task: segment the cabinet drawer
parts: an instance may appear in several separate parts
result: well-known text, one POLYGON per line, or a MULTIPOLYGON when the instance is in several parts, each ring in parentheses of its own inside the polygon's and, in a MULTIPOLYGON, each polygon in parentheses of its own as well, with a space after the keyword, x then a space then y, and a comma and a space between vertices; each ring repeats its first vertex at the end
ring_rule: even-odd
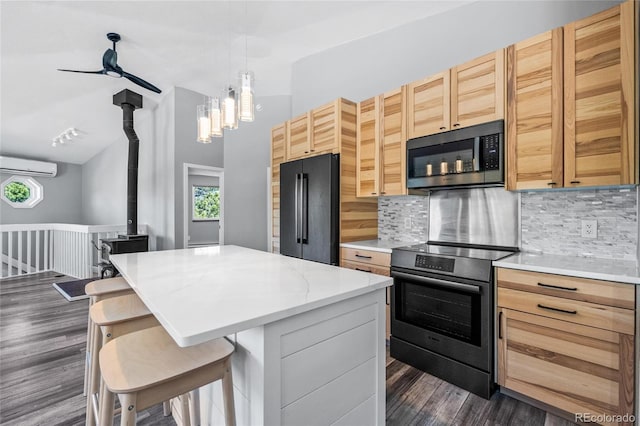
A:
POLYGON ((360 271, 373 273, 379 275, 390 276, 390 271, 389 267, 383 267, 375 265, 365 263, 348 261, 343 258, 341 262, 341 266, 345 268, 360 270, 360 271))
POLYGON ((615 283, 590 279, 558 275, 526 271, 498 268, 498 287, 533 292, 540 294, 605 305, 628 309, 635 309, 635 287, 631 285, 615 283))
POLYGON ((348 261, 370 264, 390 268, 390 260, 391 256, 390 253, 386 253, 374 251, 348 248, 341 248, 341 259, 348 261))
POLYGON ((540 294, 504 288, 498 288, 498 306, 574 323, 634 335, 634 311, 620 308, 601 305, 540 294))

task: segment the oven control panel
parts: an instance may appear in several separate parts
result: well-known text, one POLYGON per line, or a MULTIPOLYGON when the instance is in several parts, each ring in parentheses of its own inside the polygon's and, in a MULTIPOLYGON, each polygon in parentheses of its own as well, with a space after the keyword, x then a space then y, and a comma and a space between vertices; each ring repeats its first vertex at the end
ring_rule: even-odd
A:
POLYGON ((415 267, 419 268, 435 270, 437 271, 452 272, 454 271, 455 259, 452 259, 440 257, 423 255, 416 255, 415 267))

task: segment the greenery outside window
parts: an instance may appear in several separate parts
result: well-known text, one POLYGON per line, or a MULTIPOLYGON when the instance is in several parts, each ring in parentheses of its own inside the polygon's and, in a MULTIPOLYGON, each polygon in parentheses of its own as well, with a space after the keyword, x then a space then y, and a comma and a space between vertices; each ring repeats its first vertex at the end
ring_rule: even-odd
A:
POLYGON ((193 185, 192 190, 192 221, 219 220, 220 214, 220 191, 218 186, 211 186, 193 185))
POLYGON ((14 208, 32 208, 43 200, 43 186, 32 177, 16 176, 12 176, 0 184, 0 198, 14 208))

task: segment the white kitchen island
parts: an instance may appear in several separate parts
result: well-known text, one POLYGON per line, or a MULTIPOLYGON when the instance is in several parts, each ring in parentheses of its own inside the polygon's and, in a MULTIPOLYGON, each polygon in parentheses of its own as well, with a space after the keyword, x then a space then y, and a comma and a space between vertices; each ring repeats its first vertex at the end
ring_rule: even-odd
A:
MULTIPOLYGON (((238 343, 232 359, 237 425, 384 425, 385 418, 385 288, 393 283, 386 277, 234 246, 221 246, 179 250, 114 255, 110 259, 178 345, 185 347, 225 336, 238 343)), ((216 383, 200 389, 200 408, 201 424, 223 424, 221 386, 216 383)))

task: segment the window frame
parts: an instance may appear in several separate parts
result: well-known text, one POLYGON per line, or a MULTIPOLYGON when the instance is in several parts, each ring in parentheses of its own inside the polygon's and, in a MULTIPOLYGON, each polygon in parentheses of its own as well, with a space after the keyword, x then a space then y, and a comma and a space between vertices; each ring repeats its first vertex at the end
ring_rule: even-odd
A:
POLYGON ((39 204, 44 198, 44 189, 41 183, 31 176, 23 176, 13 175, 0 183, 0 198, 5 202, 14 208, 32 208, 39 204), (23 202, 16 202, 6 198, 5 191, 6 186, 15 182, 22 183, 30 189, 30 196, 23 202))

